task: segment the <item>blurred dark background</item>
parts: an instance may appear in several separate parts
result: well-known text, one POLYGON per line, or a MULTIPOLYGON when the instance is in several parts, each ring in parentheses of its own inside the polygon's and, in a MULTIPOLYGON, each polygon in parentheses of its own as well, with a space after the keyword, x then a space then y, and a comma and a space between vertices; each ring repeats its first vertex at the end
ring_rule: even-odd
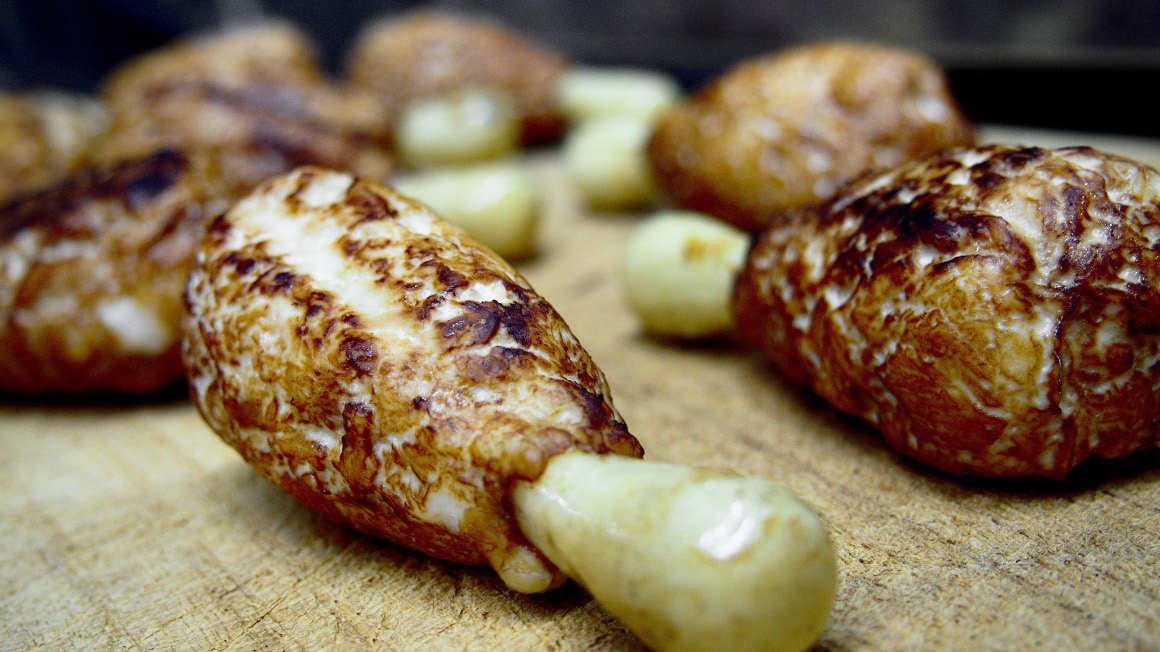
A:
POLYGON ((1160 123, 1154 115, 1150 89, 1160 81, 1160 2, 1119 0, 785 0, 763 2, 751 0, 511 0, 408 2, 397 0, 349 0, 332 3, 303 0, 0 0, 0 86, 53 86, 89 92, 118 61, 182 35, 262 13, 290 19, 313 34, 330 69, 340 73, 347 48, 361 27, 374 17, 428 5, 494 17, 583 63, 656 67, 672 72, 693 89, 738 61, 799 42, 835 37, 854 37, 924 50, 947 68, 956 93, 969 115, 977 121, 1141 135, 1160 136, 1160 123))

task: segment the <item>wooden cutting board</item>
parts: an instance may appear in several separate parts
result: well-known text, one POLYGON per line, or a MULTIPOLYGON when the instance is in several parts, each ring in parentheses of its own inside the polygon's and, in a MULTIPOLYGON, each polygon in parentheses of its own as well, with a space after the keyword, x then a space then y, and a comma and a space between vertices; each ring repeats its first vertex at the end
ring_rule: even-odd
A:
MULTIPOLYGON (((1122 460, 1087 464, 1064 483, 963 481, 921 468, 887 450, 873 431, 830 410, 815 397, 780 380, 759 356, 728 343, 685 346, 644 338, 620 296, 616 268, 622 245, 641 215, 586 213, 550 153, 530 161, 547 190, 540 256, 519 267, 557 308, 609 377, 616 403, 650 457, 782 479, 824 516, 839 554, 841 581, 836 607, 818 646, 824 649, 1160 649, 1160 448, 1122 460)), ((337 527, 317 517, 261 480, 205 427, 190 404, 180 394, 147 402, 42 404, 5 400, 0 410, 0 649, 287 650, 637 650, 641 644, 574 585, 538 597, 512 594, 490 571, 444 563, 337 527)), ((1160 144, 989 128, 988 139, 1048 144, 1092 144, 1160 163, 1160 144)))

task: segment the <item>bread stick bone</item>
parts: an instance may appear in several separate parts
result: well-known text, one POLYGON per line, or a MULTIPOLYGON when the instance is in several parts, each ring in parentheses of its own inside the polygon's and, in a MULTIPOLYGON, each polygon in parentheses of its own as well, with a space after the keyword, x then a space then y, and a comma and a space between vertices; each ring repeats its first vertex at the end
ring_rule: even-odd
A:
POLYGON ((554 457, 538 481, 519 483, 512 496, 519 526, 541 552, 591 593, 596 601, 650 645, 661 650, 793 651, 807 648, 820 634, 833 604, 836 586, 836 559, 821 520, 782 484, 761 479, 738 477, 691 467, 613 456, 567 453, 554 457))
POLYGON ((468 165, 436 168, 402 175, 392 180, 391 185, 400 193, 424 203, 446 220, 465 230, 470 235, 505 259, 514 260, 527 257, 534 252, 539 219, 539 198, 535 180, 517 161, 511 160, 468 165))
POLYGON ((691 340, 726 336, 732 332, 733 322, 729 307, 733 284, 744 263, 749 241, 748 234, 724 222, 697 212, 678 210, 662 210, 654 213, 642 221, 626 242, 621 258, 620 278, 623 294, 645 331, 655 336, 691 340))
POLYGON ((513 153, 519 146, 519 117, 504 97, 484 89, 467 88, 444 95, 414 102, 406 107, 396 128, 395 136, 400 156, 405 164, 414 168, 421 168, 463 164, 502 158, 513 153))
MULTIPOLYGON (((187 291, 186 362, 196 405, 211 426, 265 476, 313 508, 360 529, 444 558, 492 565, 511 589, 539 592, 557 584, 555 566, 587 587, 594 597, 644 639, 662 650, 710 649, 727 641, 732 649, 801 649, 818 635, 834 597, 834 554, 819 519, 779 485, 634 459, 641 452, 610 405, 606 381, 554 315, 506 264, 425 209, 382 187, 310 168, 269 182, 210 227, 187 291), (491 345, 457 316, 461 304, 478 311, 485 300, 527 302, 517 334, 494 331, 500 342, 491 345), (418 299, 422 310, 449 320, 433 324, 415 319, 407 304, 418 299), (519 340, 535 341, 518 355, 519 340)), ((508 306, 502 319, 512 319, 525 307, 508 306)))

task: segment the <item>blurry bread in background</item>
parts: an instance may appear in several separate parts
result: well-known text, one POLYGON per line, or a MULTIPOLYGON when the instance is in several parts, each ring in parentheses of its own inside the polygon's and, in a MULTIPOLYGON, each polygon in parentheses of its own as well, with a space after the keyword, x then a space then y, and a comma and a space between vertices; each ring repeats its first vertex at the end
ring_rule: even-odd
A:
POLYGON ((565 121, 554 100, 556 81, 567 65, 565 57, 544 47, 498 22, 434 11, 421 11, 372 21, 361 31, 350 50, 347 73, 352 85, 375 92, 389 108, 392 122, 398 122, 403 111, 416 102, 444 97, 465 90, 485 91, 509 103, 520 120, 522 139, 526 144, 555 140, 561 135, 565 121))
POLYGON ((236 160, 237 153, 203 148, 165 151, 108 165, 87 165, 63 181, 40 192, 23 194, 0 206, 0 344, 0 392, 26 394, 154 393, 184 376, 179 353, 179 321, 183 311, 182 292, 206 223, 252 187, 221 163, 236 160))
POLYGON ((713 215, 746 230, 755 231, 791 209, 825 199, 846 181, 868 170, 884 170, 950 147, 974 144, 972 128, 952 97, 942 70, 931 60, 918 53, 876 45, 848 42, 826 42, 801 46, 743 62, 689 98, 660 123, 649 145, 649 156, 658 184, 681 206, 713 215))
POLYGON ((343 89, 328 79, 315 56, 309 37, 296 28, 283 22, 270 22, 200 35, 145 54, 127 62, 110 73, 101 92, 110 109, 112 123, 108 138, 94 151, 94 157, 105 162, 145 155, 164 147, 260 147, 271 153, 281 152, 285 168, 308 163, 351 171, 368 178, 383 179, 394 169, 385 114, 380 103, 369 94, 343 89))

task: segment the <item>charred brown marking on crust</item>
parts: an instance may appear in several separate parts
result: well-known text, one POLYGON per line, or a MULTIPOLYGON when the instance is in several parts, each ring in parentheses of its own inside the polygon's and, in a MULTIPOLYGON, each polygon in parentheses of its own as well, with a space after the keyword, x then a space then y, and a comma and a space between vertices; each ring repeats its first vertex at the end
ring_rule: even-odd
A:
POLYGON ((463 314, 449 321, 437 323, 441 330, 443 338, 456 340, 451 346, 471 346, 484 344, 491 340, 500 328, 505 310, 503 306, 497 302, 481 303, 472 301, 463 303, 463 314))
POLYGON ((468 285, 466 277, 462 274, 450 268, 446 265, 436 260, 428 260, 423 263, 423 266, 433 266, 436 270, 436 275, 440 283, 445 287, 445 291, 452 291, 468 285))
POLYGON ((448 344, 448 348, 485 344, 491 340, 501 328, 519 344, 526 347, 531 345, 531 334, 538 320, 543 319, 544 315, 536 311, 533 305, 525 303, 501 303, 494 301, 484 302, 468 301, 463 303, 463 313, 454 319, 436 324, 442 329, 442 337, 456 341, 448 344))
POLYGON ((623 421, 619 420, 609 408, 604 397, 591 391, 576 383, 566 383, 567 389, 577 403, 583 407, 586 423, 590 427, 596 429, 610 428, 614 431, 620 431, 622 435, 627 434, 627 429, 623 421))
POLYGON ((375 438, 374 431, 374 414, 371 407, 361 403, 349 402, 342 411, 343 434, 341 440, 341 450, 337 467, 356 494, 368 494, 374 492, 374 480, 378 470, 373 450, 375 438))
POLYGON ((346 195, 345 202, 360 213, 360 222, 372 221, 384 219, 393 219, 399 215, 390 202, 381 196, 372 192, 367 192, 366 187, 355 184, 346 195))
POLYGON ((522 301, 504 306, 500 314, 501 323, 513 339, 522 346, 531 346, 533 339, 534 325, 539 319, 543 319, 547 310, 537 308, 546 308, 535 302, 522 301))
MULTIPOLYGON (((527 351, 505 347, 493 347, 485 355, 471 354, 460 355, 457 359, 459 373, 472 382, 481 383, 492 380, 503 379, 512 367, 518 364, 526 356, 530 355, 527 351)), ((527 364, 534 364, 528 359, 527 364)))
POLYGON ((207 231, 217 237, 221 237, 230 230, 231 226, 228 221, 224 220, 222 216, 218 215, 211 219, 207 227, 207 231))
POLYGON ((361 374, 371 373, 375 370, 378 353, 374 342, 369 339, 352 336, 342 340, 341 347, 346 357, 347 365, 361 374))

